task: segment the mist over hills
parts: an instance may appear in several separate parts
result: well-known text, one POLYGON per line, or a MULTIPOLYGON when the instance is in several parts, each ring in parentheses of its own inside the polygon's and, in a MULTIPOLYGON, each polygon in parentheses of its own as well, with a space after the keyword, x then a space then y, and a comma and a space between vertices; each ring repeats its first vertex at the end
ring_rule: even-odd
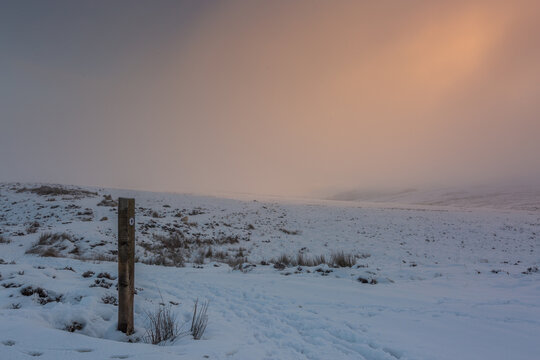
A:
POLYGON ((416 205, 443 206, 470 208, 490 208, 535 211, 540 210, 540 185, 519 185, 489 186, 454 187, 425 189, 410 188, 387 190, 376 190, 356 189, 339 192, 327 197, 328 200, 384 203, 390 203, 416 205))

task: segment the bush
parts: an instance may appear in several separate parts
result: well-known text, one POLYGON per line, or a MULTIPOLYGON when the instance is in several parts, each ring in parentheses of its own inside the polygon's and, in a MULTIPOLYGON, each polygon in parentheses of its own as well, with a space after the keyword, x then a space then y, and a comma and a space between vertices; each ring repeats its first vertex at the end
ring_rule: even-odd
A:
POLYGON ((197 299, 194 306, 191 328, 190 330, 192 335, 195 340, 200 340, 204 334, 208 323, 208 318, 207 311, 209 303, 208 301, 204 302, 199 308, 198 305, 198 299, 197 299))
POLYGON ((12 241, 6 237, 5 237, 1 235, 0 236, 0 244, 8 244, 12 241))

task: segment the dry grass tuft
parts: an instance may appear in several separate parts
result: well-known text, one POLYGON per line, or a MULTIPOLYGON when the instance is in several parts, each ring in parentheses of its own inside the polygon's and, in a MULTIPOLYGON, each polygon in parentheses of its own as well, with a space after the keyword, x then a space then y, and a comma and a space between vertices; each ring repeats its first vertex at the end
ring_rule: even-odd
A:
POLYGON ((56 249, 52 248, 48 248, 40 254, 43 257, 60 257, 60 255, 58 251, 56 249))
POLYGON ((248 262, 248 261, 247 257, 229 257, 226 261, 226 262, 231 268, 235 269, 239 269, 241 265, 248 262))
POLYGON ((26 231, 27 234, 32 234, 36 233, 40 226, 40 223, 36 221, 34 221, 27 226, 26 231))
POLYGON ((352 254, 346 254, 342 251, 338 252, 335 252, 331 254, 331 266, 336 267, 351 267, 355 265, 356 263, 357 256, 352 254))
POLYGON ((295 265, 292 263, 292 259, 286 254, 281 254, 278 258, 278 259, 273 262, 277 263, 282 264, 286 266, 295 265))
POLYGON ((355 265, 356 259, 360 257, 364 258, 371 256, 368 254, 363 254, 360 256, 353 254, 347 254, 342 251, 332 253, 328 259, 325 255, 319 255, 311 257, 299 252, 296 257, 285 254, 280 255, 277 259, 270 260, 270 262, 274 264, 276 268, 281 269, 286 267, 299 266, 314 267, 322 264, 326 264, 331 267, 351 267, 355 265))
POLYGON ((296 259, 296 260, 293 265, 296 266, 304 266, 311 267, 316 266, 327 263, 326 257, 323 255, 313 256, 315 257, 309 257, 301 253, 298 253, 296 259))
POLYGON ((0 244, 7 244, 11 243, 11 240, 4 236, 0 235, 0 244))
POLYGON ((76 189, 71 189, 60 186, 43 185, 36 188, 27 188, 25 187, 18 190, 17 189, 17 193, 25 192, 29 192, 34 193, 38 195, 45 196, 57 196, 66 195, 79 196, 77 197, 84 196, 96 196, 97 194, 96 192, 92 192, 85 190, 74 188, 76 189))
POLYGON ((205 301, 199 308, 198 303, 198 299, 197 299, 194 306, 191 328, 190 330, 192 335, 195 340, 200 340, 204 334, 207 327, 208 321, 207 309, 208 309, 209 302, 205 301))
MULTIPOLYGON (((222 261, 228 259, 228 254, 221 251, 214 251, 213 246, 218 246, 238 243, 240 241, 238 236, 225 236, 208 239, 201 239, 200 237, 188 235, 180 231, 175 231, 166 235, 158 234, 153 234, 154 241, 150 242, 140 242, 139 245, 149 253, 153 255, 150 259, 146 259, 141 262, 148 264, 170 266, 183 267, 186 261, 190 260, 197 264, 203 264, 205 258, 214 259, 222 261)), ((245 249, 239 247, 237 257, 243 257, 245 249)))
POLYGON ((45 257, 61 257, 60 250, 65 250, 67 246, 65 242, 66 241, 73 243, 77 240, 72 236, 64 232, 60 233, 52 233, 46 232, 41 234, 37 242, 30 249, 25 252, 28 254, 36 254, 45 257))
POLYGON ((280 228, 279 230, 284 233, 288 235, 300 235, 302 232, 299 230, 289 230, 284 228, 280 228))
POLYGON ((65 240, 72 242, 74 241, 73 237, 69 234, 64 232, 60 233, 52 233, 46 232, 41 234, 38 240, 37 245, 52 245, 58 242, 65 240))
POLYGON ((146 313, 149 323, 149 327, 146 332, 145 340, 150 343, 156 345, 168 341, 172 341, 181 335, 180 329, 176 315, 171 310, 170 306, 159 305, 157 309, 153 312, 148 312, 146 313))
POLYGON ((193 263, 197 264, 198 265, 203 265, 205 260, 205 253, 206 255, 205 249, 201 248, 199 250, 197 255, 193 261, 193 263))
POLYGON ((113 199, 111 195, 103 195, 103 199, 96 205, 99 206, 103 206, 114 207, 118 206, 118 203, 113 199))

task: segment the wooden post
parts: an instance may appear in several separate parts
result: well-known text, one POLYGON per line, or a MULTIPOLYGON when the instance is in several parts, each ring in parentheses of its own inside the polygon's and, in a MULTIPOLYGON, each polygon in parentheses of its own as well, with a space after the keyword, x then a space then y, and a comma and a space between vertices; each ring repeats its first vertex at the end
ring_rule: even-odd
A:
POLYGON ((134 292, 134 264, 135 242, 135 199, 119 198, 118 207, 118 297, 119 301, 118 312, 118 329, 128 335, 132 334, 134 329, 133 314, 134 292))

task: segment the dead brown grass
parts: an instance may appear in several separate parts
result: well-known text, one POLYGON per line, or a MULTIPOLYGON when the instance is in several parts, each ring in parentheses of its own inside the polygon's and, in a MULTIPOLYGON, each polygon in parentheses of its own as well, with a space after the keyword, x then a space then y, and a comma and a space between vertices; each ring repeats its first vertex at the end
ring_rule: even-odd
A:
POLYGON ((54 185, 55 186, 49 185, 43 185, 35 188, 27 188, 25 187, 18 190, 17 189, 17 193, 26 192, 34 193, 38 195, 45 196, 59 196, 63 195, 82 196, 97 196, 98 193, 76 188, 68 188, 60 186, 54 185))
POLYGON ((146 332, 146 341, 152 344, 156 345, 167 341, 171 341, 177 338, 181 333, 176 315, 172 312, 170 306, 159 305, 153 312, 148 312, 146 313, 149 324, 149 327, 146 332))

